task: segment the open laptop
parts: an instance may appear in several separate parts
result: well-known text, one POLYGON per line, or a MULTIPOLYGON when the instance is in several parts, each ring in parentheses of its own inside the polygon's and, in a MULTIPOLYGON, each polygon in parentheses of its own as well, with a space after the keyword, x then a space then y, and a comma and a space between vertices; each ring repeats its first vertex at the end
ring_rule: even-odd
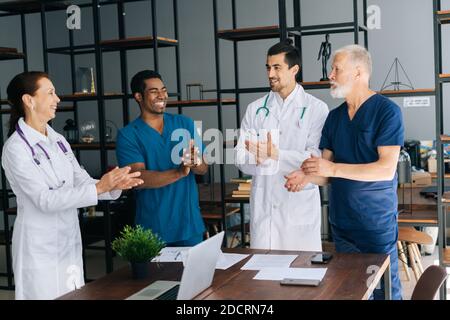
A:
POLYGON ((190 300, 210 286, 212 282, 217 262, 221 253, 221 246, 224 235, 223 231, 214 236, 187 250, 187 257, 182 275, 181 282, 175 281, 167 281, 159 280, 154 282, 140 291, 127 298, 127 300, 190 300))

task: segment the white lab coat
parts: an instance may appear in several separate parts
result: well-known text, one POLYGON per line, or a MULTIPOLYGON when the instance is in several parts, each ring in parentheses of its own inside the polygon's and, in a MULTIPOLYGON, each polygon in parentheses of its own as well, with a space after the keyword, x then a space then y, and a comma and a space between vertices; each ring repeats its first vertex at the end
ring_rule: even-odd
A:
POLYGON ((2 165, 12 189, 16 196, 17 208, 17 217, 14 224, 12 243, 12 252, 16 299, 53 299, 83 285, 84 285, 81 236, 79 226, 77 208, 96 205, 99 199, 117 199, 121 192, 115 191, 97 196, 95 184, 97 180, 92 179, 85 170, 80 167, 67 141, 49 126, 47 126, 48 137, 29 127, 21 117, 19 124, 26 138, 36 153, 41 165, 37 165, 33 159, 31 150, 16 132, 7 140, 3 148, 2 165), (65 155, 56 142, 61 141, 69 152, 65 155), (50 162, 42 151, 36 144, 38 143, 45 149, 51 158, 50 162))
POLYGON ((284 187, 286 180, 284 176, 300 168, 302 162, 313 154, 320 157, 319 145, 322 129, 328 113, 328 106, 320 100, 305 92, 301 85, 297 85, 293 92, 283 101, 278 93, 270 92, 267 103, 267 107, 270 111, 266 118, 265 110, 256 111, 264 105, 265 96, 255 101, 249 105, 241 125, 241 133, 235 151, 235 161, 238 168, 245 174, 253 176, 250 203, 250 244, 252 248, 265 249, 317 251, 321 251, 321 215, 320 194, 317 186, 309 183, 302 191, 295 193, 288 192, 284 187), (243 134, 249 130, 259 132, 260 141, 266 140, 267 130, 271 130, 273 142, 279 149, 279 161, 266 160, 263 164, 256 166, 255 157, 245 149, 245 139, 256 140, 255 136, 243 134), (305 111, 301 120, 301 115, 305 107, 305 111))

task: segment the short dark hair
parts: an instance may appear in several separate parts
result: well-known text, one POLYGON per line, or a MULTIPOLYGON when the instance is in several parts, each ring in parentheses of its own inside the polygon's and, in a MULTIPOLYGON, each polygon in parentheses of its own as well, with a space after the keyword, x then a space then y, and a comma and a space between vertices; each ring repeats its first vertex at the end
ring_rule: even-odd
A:
POLYGON ((152 70, 144 70, 135 74, 132 79, 130 85, 133 96, 136 93, 141 93, 143 96, 146 87, 145 82, 145 80, 156 78, 162 80, 162 79, 161 75, 157 72, 152 70))
MULTIPOLYGON (((297 64, 301 68, 301 61, 299 49, 293 46, 293 42, 292 39, 287 38, 287 39, 276 44, 269 48, 268 53, 267 51, 267 56, 271 56, 279 54, 284 53, 285 55, 284 59, 289 68, 291 68, 297 64)), ((297 83, 300 81, 300 72, 298 72, 296 76, 297 83)))

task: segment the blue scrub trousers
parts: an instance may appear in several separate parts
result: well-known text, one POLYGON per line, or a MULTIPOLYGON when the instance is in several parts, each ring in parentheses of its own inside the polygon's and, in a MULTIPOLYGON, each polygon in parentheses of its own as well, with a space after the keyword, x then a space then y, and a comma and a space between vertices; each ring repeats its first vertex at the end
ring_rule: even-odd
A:
MULTIPOLYGON (((395 300, 402 300, 402 293, 401 284, 398 271, 398 253, 397 249, 398 231, 398 227, 396 226, 390 230, 349 230, 341 229, 332 224, 331 224, 333 239, 335 243, 337 252, 344 253, 382 253, 390 255, 391 269, 391 277, 392 299, 395 300)), ((372 299, 379 300, 384 300, 384 278, 380 279, 381 285, 381 289, 375 289, 373 295, 372 299)))
POLYGON ((175 242, 167 243, 166 246, 169 247, 189 247, 194 246, 198 244, 203 241, 203 233, 195 235, 194 236, 186 240, 179 241, 175 242))

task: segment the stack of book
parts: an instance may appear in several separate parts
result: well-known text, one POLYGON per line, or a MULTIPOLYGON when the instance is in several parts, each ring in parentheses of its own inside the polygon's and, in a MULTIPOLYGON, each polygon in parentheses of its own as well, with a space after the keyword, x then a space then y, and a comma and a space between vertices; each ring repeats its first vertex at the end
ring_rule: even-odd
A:
POLYGON ((229 181, 233 183, 238 183, 238 189, 233 191, 232 196, 234 198, 248 198, 250 197, 251 189, 251 180, 252 182, 251 176, 244 176, 246 177, 238 178, 234 178, 229 181))

